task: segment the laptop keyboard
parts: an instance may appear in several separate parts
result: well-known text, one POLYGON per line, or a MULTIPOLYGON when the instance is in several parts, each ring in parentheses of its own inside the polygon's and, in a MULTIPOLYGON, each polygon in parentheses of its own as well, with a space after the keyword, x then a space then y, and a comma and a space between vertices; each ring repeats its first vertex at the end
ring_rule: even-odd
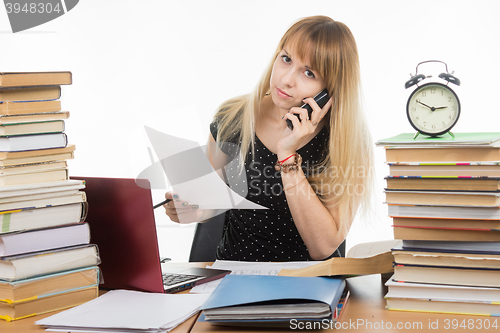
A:
POLYGON ((165 287, 170 286, 192 280, 200 277, 196 275, 178 274, 164 274, 162 275, 163 279, 163 283, 165 287))

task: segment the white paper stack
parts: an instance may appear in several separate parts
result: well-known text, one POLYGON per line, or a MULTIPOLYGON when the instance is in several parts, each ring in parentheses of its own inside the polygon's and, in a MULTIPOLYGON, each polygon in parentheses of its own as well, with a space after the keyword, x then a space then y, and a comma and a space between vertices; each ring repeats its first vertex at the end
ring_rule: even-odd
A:
POLYGON ((168 294, 150 293, 122 290, 114 290, 82 305, 38 321, 35 324, 45 326, 48 331, 73 332, 141 332, 168 332, 197 312, 209 295, 199 294, 168 294))

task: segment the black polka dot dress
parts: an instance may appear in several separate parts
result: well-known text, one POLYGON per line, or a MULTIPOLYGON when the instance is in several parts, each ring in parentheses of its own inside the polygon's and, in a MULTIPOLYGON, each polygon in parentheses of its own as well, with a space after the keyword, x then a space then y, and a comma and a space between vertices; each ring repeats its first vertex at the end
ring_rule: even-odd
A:
MULTIPOLYGON (((272 153, 256 136, 254 157, 250 151, 245 163, 245 172, 239 174, 237 157, 226 167, 226 181, 233 190, 247 199, 270 209, 266 210, 234 209, 226 212, 222 239, 217 249, 216 258, 224 260, 255 261, 298 261, 311 260, 307 248, 300 236, 291 215, 283 188, 280 172, 276 171, 274 167, 278 156, 272 153)), ((310 168, 322 160, 327 147, 328 137, 328 131, 325 126, 311 141, 297 151, 303 158, 302 166, 306 175, 310 172, 310 168)), ((229 143, 220 146, 225 153, 233 157, 237 156, 237 145, 229 143)), ((210 127, 213 138, 217 139, 217 123, 212 123, 210 127)))

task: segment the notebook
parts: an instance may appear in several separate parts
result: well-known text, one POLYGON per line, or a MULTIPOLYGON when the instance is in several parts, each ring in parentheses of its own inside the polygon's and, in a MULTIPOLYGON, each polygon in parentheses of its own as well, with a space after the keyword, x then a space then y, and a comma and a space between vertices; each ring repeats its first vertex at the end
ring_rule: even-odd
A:
POLYGON ((100 267, 104 283, 99 286, 106 289, 122 289, 164 293, 169 293, 182 290, 223 277, 231 271, 227 270, 217 270, 206 268, 193 268, 186 264, 161 264, 159 254, 151 191, 147 180, 139 180, 124 178, 72 177, 72 179, 85 180, 85 190, 89 207, 86 221, 90 224, 91 243, 98 245, 101 262, 100 267))

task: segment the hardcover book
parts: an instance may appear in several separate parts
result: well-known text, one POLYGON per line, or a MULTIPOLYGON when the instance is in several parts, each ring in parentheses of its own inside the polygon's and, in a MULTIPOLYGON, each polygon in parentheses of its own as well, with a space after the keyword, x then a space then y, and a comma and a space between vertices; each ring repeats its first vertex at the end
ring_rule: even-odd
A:
POLYGON ((0 88, 0 101, 21 101, 25 102, 34 101, 39 101, 56 100, 60 98, 61 94, 61 86, 41 86, 39 87, 5 88, 0 88))
POLYGON ((67 137, 65 133, 50 133, 48 134, 43 134, 21 135, 16 136, 0 137, 0 151, 11 152, 43 149, 62 148, 66 147, 67 143, 67 137))
POLYGON ((84 267, 97 266, 100 262, 96 245, 91 245, 78 246, 37 252, 33 253, 10 256, 0 257, 0 280, 10 281, 40 276, 52 273, 60 272, 84 267))
POLYGON ((61 111, 61 100, 51 100, 49 101, 21 102, 4 102, 0 101, 0 115, 13 115, 32 114, 48 112, 56 112, 61 111))
POLYGON ((402 264, 396 262, 393 279, 397 281, 416 283, 424 283, 467 286, 490 287, 500 288, 500 268, 467 267, 449 266, 434 266, 424 265, 402 264))
POLYGON ((50 274, 39 277, 14 281, 0 281, 0 303, 12 304, 25 302, 37 298, 42 298, 69 291, 82 289, 99 285, 100 280, 98 267, 87 267, 79 269, 50 274))
POLYGON ((89 287, 88 288, 75 290, 63 293, 56 294, 49 297, 37 298, 25 302, 10 304, 0 302, 0 319, 8 321, 17 320, 37 315, 65 309, 85 303, 97 297, 99 291, 97 286, 89 287))
POLYGON ((68 85, 72 84, 72 73, 68 71, 58 71, 56 72, 0 72, 0 88, 11 87, 43 86, 58 85, 68 85))
POLYGON ((414 133, 404 133, 388 138, 380 140, 376 142, 376 146, 383 146, 398 147, 402 146, 407 148, 419 146, 426 147, 460 146, 465 146, 469 145, 474 146, 500 146, 500 132, 472 132, 470 133, 454 133, 454 136, 446 135, 434 137, 421 135, 414 139, 414 133))
POLYGON ((0 136, 5 136, 24 135, 31 134, 54 133, 61 133, 65 130, 65 125, 64 120, 55 120, 51 121, 30 122, 22 123, 16 123, 0 125, 0 136))
POLYGON ((37 163, 51 161, 59 161, 74 157, 75 144, 68 144, 66 147, 62 148, 45 149, 37 150, 24 151, 12 152, 0 152, 0 166, 6 166, 37 163))
POLYGON ((86 244, 90 243, 90 232, 88 223, 81 223, 79 224, 28 231, 19 233, 20 232, 0 234, 0 242, 3 246, 0 249, 0 257, 9 256, 48 250, 86 244))
POLYGON ((355 245, 348 252, 345 257, 338 257, 332 258, 305 268, 297 269, 282 269, 278 275, 283 276, 300 276, 304 277, 323 276, 355 275, 378 274, 383 274, 393 272, 393 257, 391 251, 392 248, 400 243, 400 240, 390 240, 388 241, 368 242, 355 245))

